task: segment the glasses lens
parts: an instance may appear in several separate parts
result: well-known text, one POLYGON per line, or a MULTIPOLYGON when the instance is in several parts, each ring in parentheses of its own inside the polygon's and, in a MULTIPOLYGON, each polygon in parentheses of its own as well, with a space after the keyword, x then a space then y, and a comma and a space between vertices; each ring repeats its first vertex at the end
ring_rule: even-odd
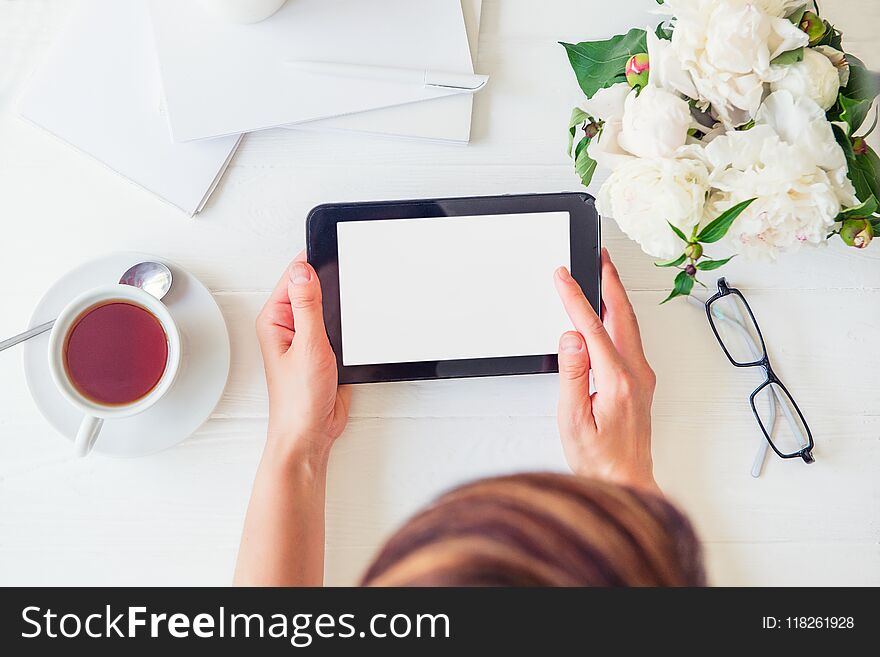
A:
POLYGON ((755 411, 764 429, 777 449, 784 455, 791 455, 796 454, 809 445, 809 433, 796 408, 793 401, 784 388, 775 383, 770 383, 762 388, 753 399, 755 411))
POLYGON ((741 365, 754 363, 760 361, 764 355, 764 347, 757 327, 743 299, 738 294, 732 293, 712 301, 709 310, 710 318, 726 351, 734 362, 741 365))

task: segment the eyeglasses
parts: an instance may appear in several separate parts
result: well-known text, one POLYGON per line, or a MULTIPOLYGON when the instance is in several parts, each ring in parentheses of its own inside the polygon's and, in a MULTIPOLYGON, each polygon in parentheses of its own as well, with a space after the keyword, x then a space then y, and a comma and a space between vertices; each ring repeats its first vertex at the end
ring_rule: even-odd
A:
POLYGON ((725 354, 734 366, 744 368, 759 367, 764 369, 764 380, 750 395, 749 400, 752 411, 769 445, 778 456, 784 459, 800 458, 807 463, 815 462, 812 453, 814 444, 811 432, 802 413, 786 387, 776 375, 771 366, 761 331, 753 313, 745 298, 739 290, 728 285, 724 277, 717 281, 718 292, 706 301, 705 308, 710 325, 725 354), (779 421, 780 414, 784 420, 779 421))

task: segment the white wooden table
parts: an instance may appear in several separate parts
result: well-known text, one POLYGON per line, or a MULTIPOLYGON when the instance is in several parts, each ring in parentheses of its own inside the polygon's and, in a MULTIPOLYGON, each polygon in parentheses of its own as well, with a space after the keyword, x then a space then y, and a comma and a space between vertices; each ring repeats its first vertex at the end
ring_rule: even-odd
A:
MULTIPOLYGON (((14 96, 64 20, 69 5, 62 0, 0 0, 0 337, 21 331, 37 299, 58 276, 86 259, 118 249, 160 253, 192 271, 212 289, 222 308, 232 337, 232 370, 225 395, 208 424, 180 446, 152 457, 130 460, 72 457, 72 447, 41 418, 25 388, 19 352, 0 353, 0 584, 219 585, 230 583, 242 521, 266 426, 266 394, 252 323, 270 288, 289 259, 304 246, 303 219, 312 205, 331 201, 571 190, 578 186, 565 152, 565 121, 579 95, 558 40, 578 41, 627 27, 639 7, 653 7, 654 0, 617 3, 621 13, 610 17, 604 0, 485 0, 478 71, 492 74, 491 87, 476 99, 473 144, 463 147, 385 140, 363 136, 269 131, 248 136, 206 210, 194 221, 15 116, 14 96)), ((760 436, 746 402, 756 375, 735 370, 723 357, 698 310, 683 302, 659 307, 670 280, 609 222, 603 232, 641 319, 648 354, 658 374, 654 437, 657 475, 664 489, 690 513, 705 544, 711 581, 716 584, 880 584, 880 377, 880 243, 860 253, 839 244, 787 258, 777 267, 738 260, 726 270, 730 280, 747 292, 765 332, 777 368, 806 412, 817 442, 815 466, 772 458, 760 480, 748 472, 760 436)), ((553 376, 363 386, 356 390, 350 426, 333 451, 328 492, 327 582, 352 585, 383 538, 412 512, 444 489, 481 475, 564 466, 555 427, 556 380, 553 376)), ((852 0, 824 0, 823 11, 845 32, 848 48, 879 70, 880 5, 852 0)))

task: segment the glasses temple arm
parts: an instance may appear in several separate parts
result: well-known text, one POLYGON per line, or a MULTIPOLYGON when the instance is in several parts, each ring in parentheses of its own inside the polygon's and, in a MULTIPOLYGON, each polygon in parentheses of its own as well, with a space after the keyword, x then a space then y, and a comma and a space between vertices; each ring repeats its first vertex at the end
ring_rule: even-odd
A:
MULTIPOLYGON (((781 393, 776 386, 770 385, 773 393, 771 408, 771 417, 769 423, 770 430, 775 425, 777 404, 782 408, 783 414, 788 424, 793 436, 799 436, 801 448, 808 446, 809 442, 793 415, 789 406, 782 397, 781 393)), ((711 308, 711 312, 720 320, 725 321, 737 330, 756 360, 762 355, 754 339, 745 328, 743 323, 745 320, 740 310, 736 305, 732 307, 738 318, 731 318, 717 308, 711 308)), ((767 447, 766 441, 762 441, 762 445, 755 459, 752 471, 753 477, 759 461, 763 462, 767 447)))
MULTIPOLYGON (((800 440, 800 446, 803 448, 810 444, 792 413, 788 403, 783 399, 781 394, 776 386, 770 385, 774 395, 774 412, 770 427, 775 424, 775 406, 778 404, 782 408, 783 414, 788 424, 793 436, 799 436, 800 440)), ((760 358, 762 354, 758 351, 758 347, 754 340, 745 328, 744 324, 745 320, 739 307, 734 304, 733 309, 737 316, 735 323, 737 327, 745 338, 753 354, 756 359, 760 358)))
MULTIPOLYGON (((729 316, 716 306, 708 310, 719 320, 728 324, 736 331, 755 360, 761 358, 761 352, 751 335, 743 325, 744 319, 738 308, 734 305, 734 309, 739 317, 739 320, 729 316)), ((767 459, 767 450, 770 449, 770 444, 762 433, 755 456, 752 462, 752 468, 750 474, 756 479, 761 476, 761 471, 764 467, 764 463, 767 459)), ((775 397, 770 397, 770 414, 768 422, 771 428, 776 424, 776 405, 777 401, 775 397)))

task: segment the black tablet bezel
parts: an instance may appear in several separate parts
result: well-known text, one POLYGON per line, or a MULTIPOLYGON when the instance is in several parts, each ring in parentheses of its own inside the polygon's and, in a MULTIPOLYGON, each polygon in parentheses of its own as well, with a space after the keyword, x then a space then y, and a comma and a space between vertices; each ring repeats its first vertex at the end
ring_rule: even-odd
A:
POLYGON ((337 358, 339 381, 344 384, 513 375, 559 372, 557 354, 439 361, 432 361, 344 366, 342 360, 342 336, 338 270, 338 251, 336 226, 338 222, 527 213, 568 212, 570 216, 571 272, 598 314, 601 306, 600 222, 593 197, 585 193, 540 194, 329 204, 317 206, 309 213, 306 223, 307 258, 316 270, 322 285, 324 316, 328 335, 337 358))

